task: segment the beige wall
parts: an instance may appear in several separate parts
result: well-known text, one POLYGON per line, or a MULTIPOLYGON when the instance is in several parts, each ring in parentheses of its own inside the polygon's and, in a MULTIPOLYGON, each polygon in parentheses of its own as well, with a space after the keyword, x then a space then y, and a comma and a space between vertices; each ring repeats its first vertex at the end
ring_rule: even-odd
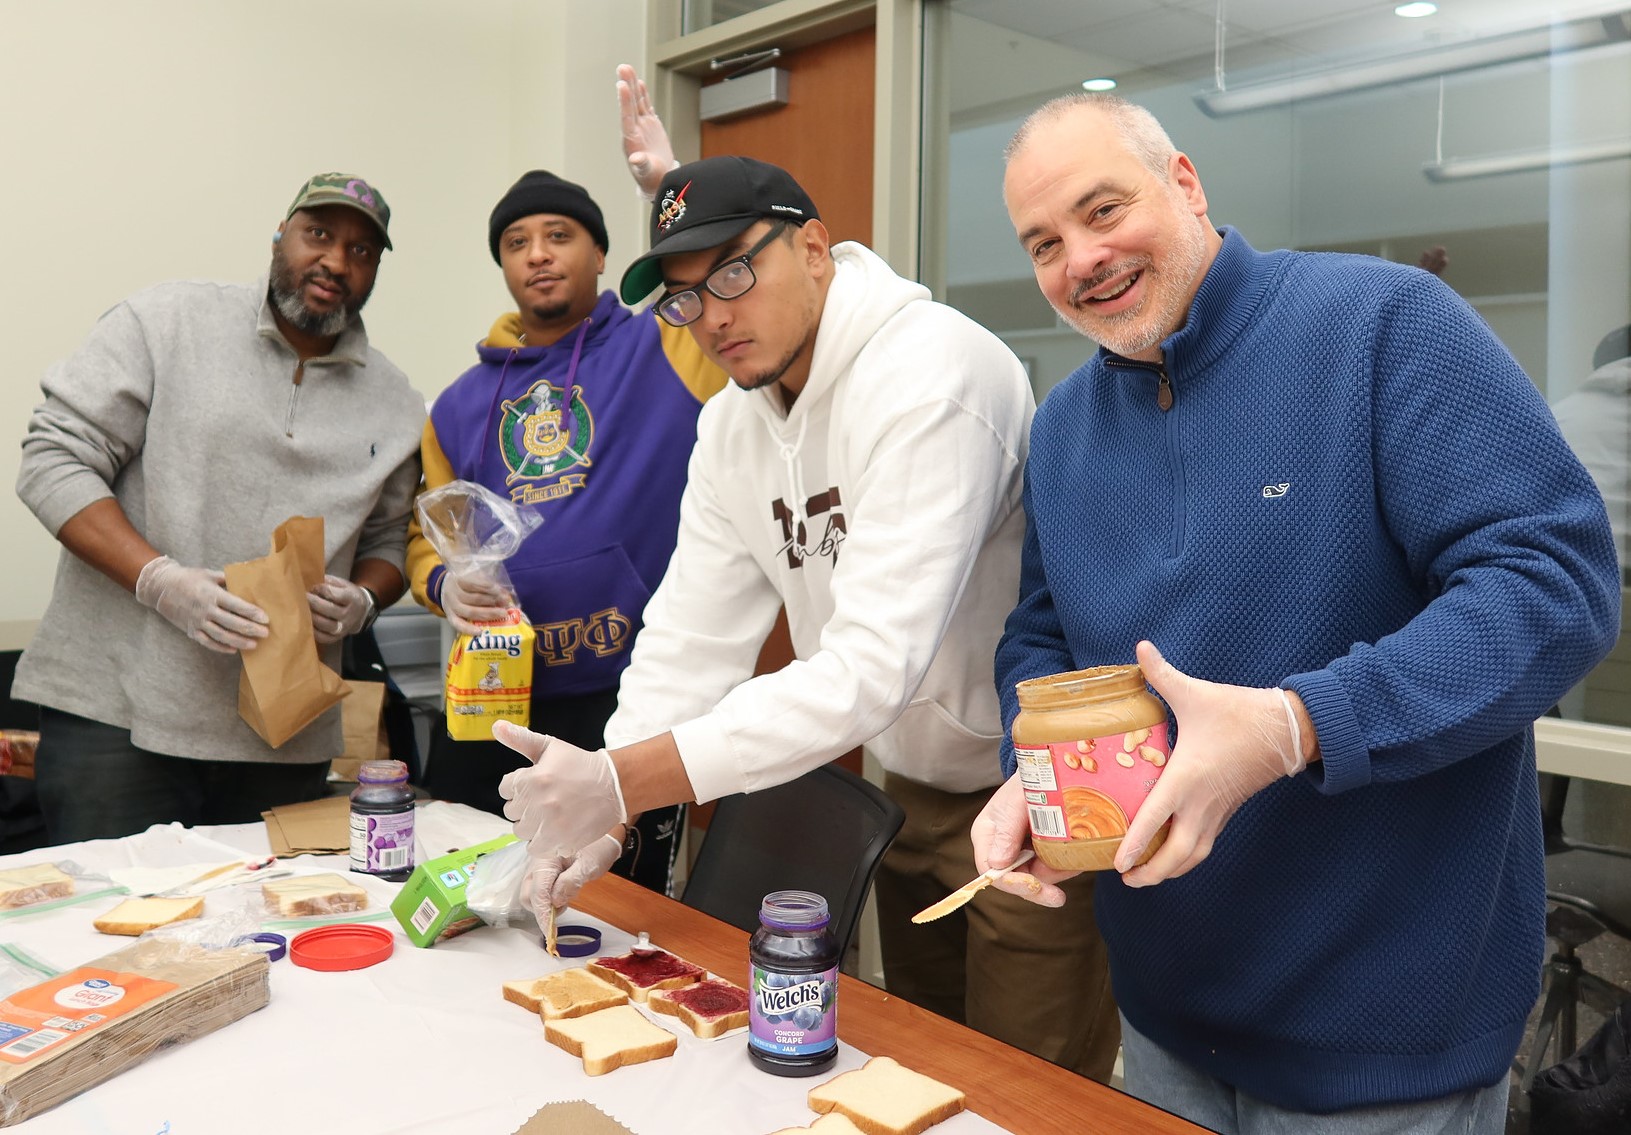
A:
POLYGON ((372 339, 431 397, 469 364, 472 345, 510 301, 486 248, 486 216, 499 195, 525 169, 543 166, 588 185, 606 211, 611 240, 606 287, 643 245, 642 207, 623 172, 613 82, 616 62, 644 64, 646 0, 287 0, 275 5, 199 0, 0 0, 0 273, 0 311, 6 312, 0 406, 0 649, 23 647, 49 596, 58 547, 14 495, 20 441, 46 365, 72 351, 102 311, 135 289, 172 278, 248 279, 266 269, 270 236, 298 185, 311 173, 339 167, 377 183, 392 204, 395 252, 387 254, 366 317, 372 339))

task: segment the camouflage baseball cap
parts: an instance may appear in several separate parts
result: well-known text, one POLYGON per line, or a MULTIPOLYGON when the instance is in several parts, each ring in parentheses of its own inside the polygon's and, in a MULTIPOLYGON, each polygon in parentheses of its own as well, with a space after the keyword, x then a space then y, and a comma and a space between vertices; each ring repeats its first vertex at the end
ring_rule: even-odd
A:
POLYGON ((377 226, 386 249, 393 248, 388 231, 390 209, 382 194, 363 179, 341 172, 316 174, 304 183, 286 212, 286 220, 299 210, 332 205, 344 205, 364 213, 377 226))

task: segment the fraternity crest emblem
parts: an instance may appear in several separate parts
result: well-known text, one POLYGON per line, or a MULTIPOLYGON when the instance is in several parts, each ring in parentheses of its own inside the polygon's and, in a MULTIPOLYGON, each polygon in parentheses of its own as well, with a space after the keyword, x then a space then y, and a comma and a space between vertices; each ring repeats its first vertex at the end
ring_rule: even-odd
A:
POLYGON ((664 232, 682 219, 687 209, 685 198, 693 182, 688 181, 685 185, 677 190, 670 188, 664 195, 656 224, 658 230, 664 232))
MULTIPOLYGON (((594 429, 593 418, 578 388, 573 388, 569 406, 561 407, 561 388, 541 379, 523 396, 502 403, 502 415, 498 428, 503 458, 509 470, 507 484, 514 486, 521 481, 537 481, 556 477, 577 466, 589 468, 594 429)), ((540 500, 556 494, 543 494, 534 486, 519 486, 511 491, 514 499, 540 500)), ((580 473, 573 488, 581 485, 583 477, 580 473)))

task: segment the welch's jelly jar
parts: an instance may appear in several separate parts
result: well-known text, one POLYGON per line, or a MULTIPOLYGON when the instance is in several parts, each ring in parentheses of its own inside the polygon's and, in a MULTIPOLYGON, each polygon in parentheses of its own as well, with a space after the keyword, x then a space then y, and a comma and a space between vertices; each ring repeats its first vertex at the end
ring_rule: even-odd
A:
POLYGON ((406 880, 414 868, 414 793, 407 783, 408 774, 406 764, 398 760, 365 761, 358 771, 358 787, 350 794, 350 870, 398 881, 406 880))
POLYGON ((751 988, 748 1049, 751 1060, 761 1069, 777 1075, 803 1076, 821 1073, 832 1066, 837 1056, 836 1018, 840 948, 829 928, 828 900, 812 892, 789 890, 770 893, 761 901, 760 928, 751 938, 749 949, 751 988))

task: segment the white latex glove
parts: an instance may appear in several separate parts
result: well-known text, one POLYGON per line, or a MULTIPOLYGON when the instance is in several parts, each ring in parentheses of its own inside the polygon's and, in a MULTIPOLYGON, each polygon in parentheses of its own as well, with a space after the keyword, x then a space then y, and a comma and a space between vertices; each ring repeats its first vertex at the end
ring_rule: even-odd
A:
POLYGON ((675 159, 669 137, 653 107, 644 81, 639 79, 633 67, 624 63, 617 68, 618 80, 617 84, 623 145, 630 172, 644 198, 649 201, 653 200, 664 175, 679 164, 675 159))
POLYGON ((260 608, 226 590, 224 573, 217 570, 183 566, 167 556, 160 556, 145 564, 138 576, 135 588, 136 599, 168 620, 194 641, 215 652, 230 654, 253 649, 257 640, 266 637, 268 618, 260 608))
POLYGON ((454 629, 464 634, 477 634, 480 630, 478 622, 489 623, 506 619, 513 599, 503 587, 493 582, 479 579, 461 578, 449 569, 443 577, 441 589, 441 607, 454 629))
POLYGON ((1300 772, 1315 749, 1313 730, 1300 725, 1292 695, 1276 688, 1263 689, 1211 683, 1179 672, 1147 640, 1137 645, 1137 658, 1148 683, 1166 702, 1178 723, 1178 740, 1158 783, 1139 808, 1116 855, 1115 866, 1128 886, 1147 886, 1182 875, 1204 861, 1228 819, 1247 799, 1277 780, 1300 772), (1133 867, 1158 828, 1170 818, 1173 824, 1165 842, 1142 866, 1133 867))
POLYGON ((357 633, 361 630, 374 606, 373 600, 360 585, 337 576, 325 575, 324 579, 308 592, 308 602, 312 617, 316 642, 328 644, 357 633))
POLYGON ((530 852, 538 859, 576 856, 579 850, 619 825, 626 825, 628 818, 616 770, 605 748, 591 752, 503 721, 494 723, 493 737, 533 762, 532 766, 510 772, 500 781, 499 794, 507 801, 502 812, 513 822, 516 836, 529 844, 530 852))
MULTIPOLYGON (((970 830, 976 867, 982 873, 994 867, 1010 864, 1031 841, 1028 813, 1021 780, 1017 772, 1000 786, 976 818, 970 830)), ((1066 901, 1065 892, 1056 884, 1081 872, 1056 870, 1034 858, 1025 869, 999 876, 992 885, 1039 905, 1050 907, 1061 907, 1066 901)))
POLYGON ((537 917, 542 931, 552 908, 557 911, 566 908, 588 882, 605 874, 622 854, 623 843, 608 833, 579 851, 575 857, 550 857, 534 861, 523 889, 524 900, 537 917))

